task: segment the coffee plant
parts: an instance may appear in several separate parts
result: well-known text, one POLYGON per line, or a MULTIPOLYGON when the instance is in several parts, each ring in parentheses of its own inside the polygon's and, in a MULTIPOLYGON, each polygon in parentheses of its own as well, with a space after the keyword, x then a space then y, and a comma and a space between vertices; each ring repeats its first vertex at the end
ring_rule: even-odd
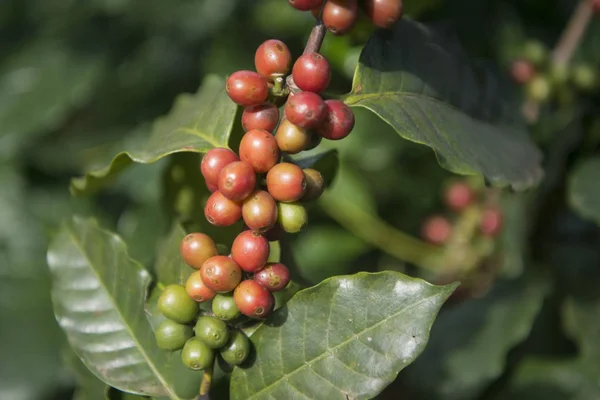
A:
POLYGON ((600 0, 255 0, 145 0, 7 0, 0 3, 0 182, 0 352, 0 400, 119 399, 297 399, 536 400, 599 399, 600 239, 600 0))

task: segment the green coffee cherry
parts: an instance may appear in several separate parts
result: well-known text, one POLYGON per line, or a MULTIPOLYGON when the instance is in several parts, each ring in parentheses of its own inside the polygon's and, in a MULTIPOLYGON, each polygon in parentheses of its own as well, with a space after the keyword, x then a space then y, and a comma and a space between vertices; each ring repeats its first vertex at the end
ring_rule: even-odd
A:
POLYGON ((543 76, 536 76, 528 83, 526 88, 528 97, 532 100, 538 102, 542 103, 547 102, 550 98, 552 90, 551 85, 548 79, 543 76))
POLYGON ((585 64, 581 64, 573 67, 571 74, 571 79, 573 83, 576 88, 582 91, 588 91, 593 90, 597 83, 597 74, 594 68, 589 65, 585 64))
POLYGON ((241 313, 236 306, 232 294, 217 294, 212 302, 212 311, 215 316, 220 319, 225 321, 229 321, 239 317, 241 313))
POLYGON ((278 221, 283 230, 289 233, 298 233, 307 223, 308 218, 306 210, 301 204, 295 203, 280 203, 278 205, 278 221))
POLYGON ((249 340, 243 332, 239 331, 235 331, 231 333, 230 338, 228 342, 220 351, 221 356, 228 364, 233 365, 239 365, 243 363, 247 358, 249 354, 251 349, 249 340))
POLYGON ((565 84, 569 79, 570 73, 569 68, 565 65, 559 65, 553 63, 550 67, 550 71, 549 76, 551 81, 553 85, 557 86, 561 86, 565 84))
POLYGON ((155 336, 158 348, 165 350, 174 351, 183 347, 187 340, 193 336, 193 332, 191 327, 186 325, 180 324, 172 320, 166 319, 159 324, 155 331, 155 336))
POLYGON ((217 318, 209 316, 201 316, 198 320, 195 326, 195 336, 202 341, 208 346, 213 349, 217 349, 226 344, 229 338, 229 332, 227 326, 224 322, 217 318))
POLYGON ((530 61, 533 65, 538 66, 544 65, 548 58, 548 50, 545 45, 541 42, 536 40, 530 40, 526 42, 523 48, 523 55, 526 60, 530 61))
POLYGON ((192 338, 185 342, 181 355, 181 358, 184 365, 193 370, 202 370, 208 368, 213 364, 214 356, 213 350, 200 340, 196 338, 192 338))
POLYGON ((176 284, 168 285, 159 298, 158 303, 158 307, 161 313, 166 317, 176 322, 184 324, 192 321, 198 312, 198 306, 196 302, 189 297, 184 286, 176 284))

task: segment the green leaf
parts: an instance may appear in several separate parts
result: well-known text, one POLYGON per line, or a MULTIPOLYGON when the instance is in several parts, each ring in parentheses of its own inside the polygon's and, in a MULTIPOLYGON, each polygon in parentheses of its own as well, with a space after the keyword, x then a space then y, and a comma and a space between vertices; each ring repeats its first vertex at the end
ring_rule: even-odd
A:
POLYGON ((362 273, 328 279, 316 286, 299 292, 252 335, 251 339, 256 349, 256 357, 251 366, 234 369, 231 386, 232 398, 245 400, 274 398, 297 399, 364 399, 373 397, 394 380, 398 372, 413 361, 423 350, 427 342, 430 328, 441 306, 457 285, 433 286, 424 281, 393 272, 383 272, 374 274, 362 273))
POLYGON ((48 250, 48 261, 53 277, 52 297, 55 315, 60 325, 66 333, 71 346, 87 367, 104 382, 118 389, 136 394, 156 396, 168 396, 175 400, 192 398, 198 391, 202 373, 195 373, 185 368, 176 354, 160 350, 156 345, 152 329, 144 313, 144 303, 151 279, 149 273, 128 256, 125 244, 119 237, 98 227, 94 221, 76 218, 64 224, 48 250))
POLYGON ((184 262, 180 254, 179 250, 182 239, 186 236, 186 232, 178 223, 174 223, 169 234, 160 246, 155 269, 158 282, 167 285, 176 283, 184 285, 188 278, 194 270, 184 262))
POLYGON ((536 184, 542 178, 541 154, 530 139, 521 123, 515 120, 519 112, 506 106, 499 89, 503 86, 490 72, 477 70, 472 66, 457 40, 416 22, 403 18, 392 31, 379 30, 367 43, 361 55, 354 79, 352 92, 344 99, 351 107, 364 107, 375 113, 391 125, 403 138, 429 146, 434 150, 441 165, 452 172, 470 175, 481 175, 498 187, 510 185, 516 189, 523 189, 536 184))
POLYGON ((96 377, 82 362, 72 350, 71 348, 67 347, 63 352, 63 357, 65 362, 69 367, 76 379, 78 385, 73 396, 73 400, 105 400, 106 396, 107 385, 96 377))
POLYGON ((214 75, 209 75, 205 79, 201 87, 195 94, 183 94, 177 98, 169 114, 156 120, 150 132, 145 134, 127 146, 126 150, 116 155, 108 165, 103 168, 87 172, 84 177, 73 179, 71 183, 71 191, 76 194, 83 194, 91 192, 99 188, 128 166, 133 162, 146 164, 154 162, 170 154, 181 152, 190 152, 203 153, 214 147, 228 147, 229 137, 237 110, 237 106, 229 98, 225 92, 223 79, 214 75))
POLYGON ((570 175, 568 185, 568 200, 571 206, 578 214, 587 219, 593 220, 600 224, 600 187, 598 184, 598 177, 600 173, 600 157, 589 158, 580 163, 570 175))

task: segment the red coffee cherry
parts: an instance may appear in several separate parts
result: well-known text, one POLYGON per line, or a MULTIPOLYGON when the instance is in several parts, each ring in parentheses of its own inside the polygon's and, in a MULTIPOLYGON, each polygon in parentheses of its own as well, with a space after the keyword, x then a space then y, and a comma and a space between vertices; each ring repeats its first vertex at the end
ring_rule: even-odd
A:
POLYGON ((442 216, 432 216, 426 220, 423 224, 421 233, 423 238, 429 242, 436 245, 441 245, 445 243, 449 238, 451 234, 452 230, 452 226, 449 220, 442 216))
POLYGON ((288 268, 284 264, 278 263, 270 263, 260 270, 254 275, 253 279, 265 287, 272 292, 282 291, 288 284, 290 280, 290 273, 288 268))
POLYGON ((229 226, 234 224, 241 219, 242 213, 241 203, 230 200, 218 191, 216 191, 208 199, 204 210, 206 219, 212 224, 216 226, 229 226))
POLYGON ((265 173, 269 170, 279 161, 280 153, 276 138, 266 130, 254 129, 247 132, 243 137, 240 143, 239 152, 242 160, 252 166, 256 173, 265 173))
POLYGON ((366 12, 371 21, 378 27, 386 29, 390 28, 399 20, 402 15, 403 9, 403 0, 365 0, 365 6, 366 12))
POLYGON ((190 297, 197 302, 204 302, 212 300, 216 296, 216 292, 208 288, 204 283, 201 276, 201 272, 199 270, 193 272, 189 277, 186 282, 186 291, 189 296, 190 297))
POLYGON ((496 207, 487 207, 483 212, 482 218, 480 224, 480 229, 482 233, 487 236, 495 237, 501 230, 503 223, 502 213, 500 209, 496 207))
POLYGON ((316 130, 318 134, 324 138, 331 140, 339 140, 348 136, 354 127, 355 119, 353 112, 346 104, 339 100, 327 100, 325 103, 326 109, 325 116, 319 125, 316 130))
POLYGON ((284 109, 286 118, 293 124, 306 129, 315 128, 324 119, 326 112, 326 108, 325 103, 319 95, 311 92, 300 92, 289 98, 284 109))
POLYGON ((358 17, 358 9, 357 0, 328 0, 324 6, 322 18, 324 24, 331 33, 338 35, 342 35, 350 31, 356 22, 358 17))
POLYGON ((600 14, 600 0, 590 0, 592 7, 593 12, 599 14, 600 14))
POLYGON ((277 204, 271 195, 265 191, 257 190, 244 201, 242 208, 242 213, 244 222, 248 228, 256 232, 263 233, 273 228, 277 220, 277 204))
POLYGON ((447 188, 444 194, 444 201, 447 206, 451 209, 455 211, 461 211, 465 209, 473 203, 475 199, 475 194, 471 187, 465 182, 454 182, 447 188))
POLYGON ((247 272, 254 272, 264 267, 268 260, 270 248, 268 240, 259 233, 248 230, 241 233, 234 239, 231 250, 231 258, 239 265, 241 269, 247 272))
POLYGON ((315 8, 320 7, 322 4, 323 0, 288 0, 289 4, 293 7, 301 11, 308 11, 315 8))
POLYGON ((280 124, 275 134, 275 139, 280 150, 290 154, 296 154, 306 149, 310 145, 312 138, 312 134, 306 129, 297 126, 293 124, 285 118, 280 124))
POLYGON ((210 191, 213 192, 218 189, 218 181, 221 170, 227 165, 235 161, 240 161, 239 157, 232 150, 225 148, 213 148, 206 153, 202 159, 201 164, 201 172, 210 191))
POLYGON ((295 84, 302 90, 317 93, 324 91, 329 86, 331 75, 331 70, 330 65, 325 57, 318 53, 309 53, 299 57, 294 64, 292 74, 295 84))
POLYGON ((242 277, 242 272, 238 264, 228 256, 216 256, 207 260, 202 266, 200 270, 200 274, 203 282, 210 289, 218 293, 226 293, 234 290, 241 281, 242 277))
POLYGON ((269 290, 254 280, 245 280, 237 286, 234 292, 234 300, 237 307, 241 313, 251 318, 256 318, 258 319, 267 317, 272 311, 274 307, 274 298, 269 290))
POLYGON ((307 184, 305 193, 302 198, 302 201, 312 201, 318 199, 323 193, 325 189, 325 182, 323 177, 321 173, 314 169, 309 168, 303 170, 307 184))
POLYGON ((241 106, 254 106, 259 105, 265 102, 269 93, 267 82, 264 77, 253 71, 242 70, 235 72, 227 78, 226 85, 226 91, 232 101, 241 106))
POLYGON ((185 263, 192 267, 192 268, 199 269, 208 258, 218 255, 218 251, 215 243, 211 237, 202 233, 190 233, 183 238, 180 245, 180 254, 185 263))
POLYGON ((218 188, 222 195, 233 201, 242 201, 255 189, 256 183, 256 173, 251 165, 243 161, 236 161, 225 166, 221 172, 218 184, 218 188))
POLYGON ((271 132, 275 129, 279 120, 279 109, 273 104, 269 103, 265 103, 260 105, 247 107, 243 111, 241 119, 243 129, 247 132, 254 129, 259 129, 271 132))
POLYGON ((267 174, 267 188, 270 194, 275 200, 283 202, 293 202, 301 199, 305 192, 307 184, 305 175, 301 168, 294 164, 288 163, 280 163, 273 167, 267 174))
POLYGON ((255 54, 255 66, 258 73, 272 82, 275 78, 284 76, 289 72, 292 60, 291 54, 287 46, 282 41, 274 39, 266 41, 259 46, 255 54))
POLYGON ((532 63, 526 60, 521 59, 517 59, 511 64, 510 71, 511 78, 519 85, 523 85, 529 82, 533 78, 536 73, 535 68, 532 63))

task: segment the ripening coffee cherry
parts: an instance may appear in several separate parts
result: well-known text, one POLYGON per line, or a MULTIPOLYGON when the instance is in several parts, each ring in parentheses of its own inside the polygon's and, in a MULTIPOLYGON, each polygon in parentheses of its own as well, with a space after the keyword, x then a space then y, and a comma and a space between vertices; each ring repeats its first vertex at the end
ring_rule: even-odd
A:
POLYGON ((451 234, 452 230, 452 226, 449 220, 442 216, 432 216, 427 219, 422 225, 421 234, 424 239, 429 242, 436 245, 441 245, 445 243, 449 238, 451 234))
POLYGON ((243 161, 237 161, 227 165, 222 170, 219 178, 218 187, 221 194, 230 200, 235 201, 242 201, 255 189, 256 183, 256 173, 251 165, 243 161))
POLYGON ((324 138, 331 140, 339 140, 348 136, 354 127, 355 121, 354 113, 352 111, 346 104, 339 100, 327 100, 325 103, 326 110, 325 115, 321 123, 318 125, 316 130, 318 134, 324 138))
POLYGON ((288 284, 290 280, 290 273, 288 268, 284 264, 278 263, 270 263, 260 270, 254 275, 253 279, 265 287, 272 292, 282 291, 288 284))
POLYGON ((159 324, 154 332, 157 345, 160 349, 171 351, 174 351, 182 348, 188 339, 190 339, 193 335, 192 327, 178 323, 169 319, 166 319, 159 324))
POLYGON ((269 132, 265 130, 253 129, 244 134, 240 143, 239 150, 240 156, 242 160, 252 166, 256 173, 266 173, 279 161, 280 153, 276 138, 269 132))
POLYGON ((454 182, 448 186, 444 194, 444 201, 447 207, 453 210, 458 212, 463 210, 470 206, 474 202, 475 198, 475 194, 471 187, 465 182, 454 182))
POLYGON ((258 319, 267 317, 272 312, 274 305, 274 298, 269 290, 254 280, 244 280, 236 288, 234 292, 234 299, 237 307, 241 313, 251 318, 256 318, 258 319))
POLYGON ((288 163, 280 163, 273 167, 267 174, 266 182, 269 194, 276 200, 282 202, 293 202, 301 199, 305 192, 307 184, 305 175, 301 168, 294 164, 288 163))
POLYGON ((249 273, 254 272, 263 267, 267 262, 269 255, 270 248, 268 240, 259 233, 249 230, 242 232, 234 239, 231 250, 231 257, 240 267, 244 271, 249 273))
POLYGON ((226 344, 229 338, 229 332, 226 323, 219 319, 211 316, 200 316, 197 321, 194 328, 196 338, 200 340, 212 349, 217 349, 226 344))
POLYGON ((190 233, 184 237, 180 245, 180 254, 185 263, 192 267, 192 268, 199 269, 208 258, 218 255, 218 251, 215 243, 211 237, 202 233, 190 233))
POLYGON ((245 132, 255 129, 259 129, 271 132, 275 129, 279 120, 279 109, 273 104, 269 103, 265 103, 260 105, 247 107, 243 111, 241 119, 242 126, 245 132))
POLYGON ((192 336, 185 344, 182 350, 181 357, 184 365, 189 368, 196 371, 203 370, 212 366, 214 361, 214 351, 206 344, 197 338, 192 336))
POLYGON ((326 108, 325 103, 321 97, 313 92, 301 92, 289 97, 284 109, 286 118, 293 124, 299 127, 308 129, 316 127, 322 121, 325 116, 326 108))
POLYGON ((336 35, 342 35, 350 31, 356 22, 358 17, 358 7, 357 0, 328 0, 323 9, 322 19, 324 24, 330 32, 336 35))
POLYGON ((158 307, 160 312, 166 317, 178 323, 185 324, 193 320, 198 311, 198 306, 196 302, 189 297, 183 285, 173 284, 166 287, 158 299, 158 307))
POLYGON ((224 361, 231 365, 240 365, 246 360, 251 350, 250 344, 249 340, 243 332, 236 330, 231 332, 228 343, 220 349, 220 354, 224 361))
POLYGON ((325 182, 323 177, 321 173, 314 169, 308 168, 303 170, 307 184, 305 193, 302 198, 302 201, 311 201, 315 200, 320 197, 323 193, 325 189, 325 182))
POLYGON ((480 222, 480 229, 483 235, 494 237, 501 231, 503 219, 501 210, 496 207, 487 207, 483 212, 481 221, 480 222))
POLYGON ((289 4, 291 5, 298 10, 303 11, 308 11, 321 6, 323 1, 324 0, 288 0, 289 4))
POLYGON ((226 91, 232 101, 241 106, 256 106, 264 103, 267 99, 269 93, 267 81, 259 74, 252 71, 243 70, 235 72, 228 77, 226 83, 226 91))
POLYGON ((286 233, 297 233, 307 224, 308 216, 305 208, 301 204, 295 203, 285 203, 281 202, 277 204, 278 208, 278 223, 286 233))
POLYGON ((550 83, 548 79, 543 76, 539 75, 530 80, 526 87, 527 96, 532 100, 540 103, 544 103, 548 101, 552 93, 552 88, 550 83))
POLYGON ((236 305, 232 294, 219 294, 212 300, 212 311, 215 316, 221 320, 225 321, 229 321, 239 317, 241 314, 236 305))
POLYGON ((232 150, 224 148, 213 148, 205 154, 201 162, 201 172, 205 180, 207 187, 213 192, 217 190, 218 186, 218 181, 221 170, 227 165, 233 162, 241 160, 232 150))
POLYGON ((193 272, 187 279, 185 288, 187 293, 190 298, 197 302, 206 302, 212 300, 216 296, 216 292, 208 288, 204 283, 202 279, 200 271, 199 270, 193 272))
POLYGON ((230 200, 218 191, 216 191, 208 199, 204 210, 207 221, 213 225, 218 226, 229 226, 234 224, 241 219, 242 214, 241 203, 230 200))
POLYGON ((318 53, 317 52, 305 54, 299 57, 294 64, 292 72, 292 76, 296 85, 302 90, 317 93, 324 91, 329 85, 331 77, 331 68, 329 63, 325 57, 318 53))
POLYGON ((366 12, 373 24, 380 28, 389 29, 399 20, 402 15, 403 9, 403 0, 365 0, 365 6, 366 12))
POLYGON ((513 61, 510 68, 510 74, 512 79, 519 85, 523 85, 530 81, 534 76, 536 72, 534 66, 527 60, 518 59, 513 61))
POLYGON ((215 256, 206 261, 200 270, 202 280, 208 288, 218 293, 226 293, 232 291, 238 285, 242 278, 242 272, 238 264, 228 256, 215 256))
POLYGON ((273 227, 277 221, 277 205, 274 199, 267 191, 257 190, 244 201, 242 208, 242 213, 244 222, 248 228, 256 232, 262 233, 267 231, 273 227))
POLYGON ((258 73, 267 79, 271 81, 278 77, 283 77, 289 72, 292 61, 292 56, 287 46, 282 41, 274 39, 270 39, 261 44, 256 51, 255 56, 255 66, 258 73))
POLYGON ((280 150, 290 154, 296 154, 306 149, 310 144, 312 137, 311 133, 306 129, 296 126, 286 119, 281 121, 281 122, 275 134, 275 139, 280 150))

